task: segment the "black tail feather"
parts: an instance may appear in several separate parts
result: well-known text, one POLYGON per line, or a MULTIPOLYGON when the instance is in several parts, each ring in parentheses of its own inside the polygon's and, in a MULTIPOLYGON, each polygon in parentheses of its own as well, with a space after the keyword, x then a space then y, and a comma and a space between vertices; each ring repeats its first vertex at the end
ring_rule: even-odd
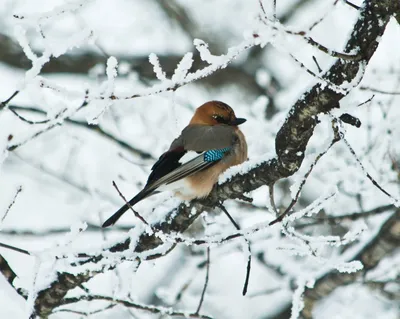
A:
POLYGON ((104 228, 115 224, 124 213, 128 210, 129 210, 129 206, 133 206, 143 199, 153 194, 153 192, 148 190, 144 189, 135 196, 129 201, 129 205, 127 204, 123 205, 122 207, 103 223, 102 227, 104 228))

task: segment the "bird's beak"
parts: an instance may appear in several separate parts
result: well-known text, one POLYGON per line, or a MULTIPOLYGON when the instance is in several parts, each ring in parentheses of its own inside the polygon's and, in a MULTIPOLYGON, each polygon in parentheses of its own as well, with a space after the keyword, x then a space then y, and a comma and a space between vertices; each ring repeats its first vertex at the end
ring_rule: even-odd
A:
POLYGON ((242 118, 237 118, 231 122, 230 125, 235 126, 242 124, 247 121, 246 119, 242 118))

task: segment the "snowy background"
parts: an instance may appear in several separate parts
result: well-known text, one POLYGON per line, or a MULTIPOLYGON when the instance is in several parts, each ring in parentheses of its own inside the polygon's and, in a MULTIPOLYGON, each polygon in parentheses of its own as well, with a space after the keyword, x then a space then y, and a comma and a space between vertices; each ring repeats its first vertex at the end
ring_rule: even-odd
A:
MULTIPOLYGON (((17 275, 12 286, 0 275, 0 318, 28 318, 38 292, 55 280, 57 272, 81 273, 99 269, 99 264, 72 267, 78 253, 96 254, 128 237, 135 238, 144 226, 129 212, 114 227, 104 230, 99 225, 124 203, 112 185, 113 180, 129 199, 144 185, 153 163, 188 122, 196 108, 208 100, 220 100, 230 105, 238 117, 248 118, 242 128, 249 146, 249 162, 224 174, 224 180, 275 156, 275 138, 292 105, 319 80, 304 68, 320 74, 313 57, 324 72, 337 60, 293 33, 302 31, 331 50, 341 53, 359 15, 358 10, 344 1, 322 0, 277 0, 276 13, 272 1, 242 0, 142 0, 44 1, 0 0, 0 101, 5 101, 16 91, 20 92, 0 112, 0 242, 27 250, 31 256, 0 247, 0 253, 17 275), (277 28, 271 27, 274 13, 282 24, 277 28), (25 290, 29 299, 22 298, 13 287, 25 290), (269 24, 259 18, 267 14, 269 24)), ((339 141, 320 159, 305 184, 293 211, 310 216, 266 227, 275 218, 267 185, 245 195, 253 198, 252 204, 237 200, 226 200, 225 207, 241 227, 249 230, 253 261, 247 297, 242 295, 247 259, 246 246, 241 238, 210 246, 209 282, 200 312, 196 314, 206 275, 206 245, 179 244, 167 256, 137 264, 133 254, 110 256, 103 265, 117 264, 116 269, 102 271, 82 287, 70 291, 66 297, 105 296, 147 306, 183 311, 198 319, 203 315, 221 319, 296 318, 302 306, 302 292, 325 273, 362 272, 362 263, 353 259, 379 232, 383 224, 396 213, 396 199, 400 199, 400 76, 399 23, 393 18, 388 25, 377 50, 367 66, 361 83, 348 94, 331 114, 336 117, 346 112, 361 119, 362 127, 344 126, 346 140, 357 156, 353 155, 344 141, 339 141), (367 171, 391 197, 386 195, 370 182, 367 171), (259 224, 261 231, 250 232, 259 224)), ((313 308, 314 318, 400 318, 399 294, 400 253, 396 249, 383 257, 377 266, 318 301, 313 308)), ((319 153, 327 149, 332 139, 331 116, 322 115, 310 141, 300 170, 290 178, 281 180, 274 186, 276 207, 284 211, 294 197, 303 178, 319 153)), ((168 318, 167 314, 156 314, 108 301, 78 301, 56 308, 50 318, 168 318)), ((191 231, 184 234, 188 238, 223 238, 236 231, 226 216, 216 209, 202 214, 191 231)), ((157 222, 180 203, 167 192, 139 203, 135 208, 150 222, 157 222)), ((361 6, 363 1, 351 1, 355 5, 361 6)))

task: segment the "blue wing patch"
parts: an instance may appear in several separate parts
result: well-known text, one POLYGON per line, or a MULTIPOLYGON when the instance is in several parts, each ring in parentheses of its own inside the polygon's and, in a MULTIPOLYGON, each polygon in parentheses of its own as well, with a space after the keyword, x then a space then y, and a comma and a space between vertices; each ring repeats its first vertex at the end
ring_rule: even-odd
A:
POLYGON ((225 153, 229 151, 231 149, 228 147, 226 148, 214 150, 209 150, 204 153, 204 161, 207 162, 212 162, 217 161, 223 158, 224 154, 225 153))

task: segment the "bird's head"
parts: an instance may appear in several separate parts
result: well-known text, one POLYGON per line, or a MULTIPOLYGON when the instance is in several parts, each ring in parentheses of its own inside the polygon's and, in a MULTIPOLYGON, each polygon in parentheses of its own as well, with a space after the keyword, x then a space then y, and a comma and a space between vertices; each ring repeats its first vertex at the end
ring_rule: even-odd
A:
POLYGON ((217 125, 222 124, 234 126, 240 125, 247 120, 243 118, 237 118, 232 108, 228 105, 222 102, 218 101, 210 101, 205 103, 196 109, 196 111, 189 124, 192 125, 198 124, 203 125, 217 125))

